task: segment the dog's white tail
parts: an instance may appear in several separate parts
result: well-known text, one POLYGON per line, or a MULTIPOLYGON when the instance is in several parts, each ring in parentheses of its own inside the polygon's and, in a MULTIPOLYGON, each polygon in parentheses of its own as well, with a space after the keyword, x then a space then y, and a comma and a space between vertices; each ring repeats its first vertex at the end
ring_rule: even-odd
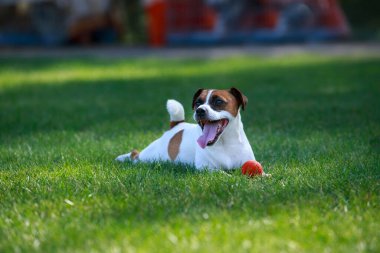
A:
POLYGON ((171 99, 169 99, 166 104, 167 110, 170 116, 170 121, 173 122, 178 122, 183 121, 185 120, 184 109, 182 105, 182 104, 175 100, 171 99))

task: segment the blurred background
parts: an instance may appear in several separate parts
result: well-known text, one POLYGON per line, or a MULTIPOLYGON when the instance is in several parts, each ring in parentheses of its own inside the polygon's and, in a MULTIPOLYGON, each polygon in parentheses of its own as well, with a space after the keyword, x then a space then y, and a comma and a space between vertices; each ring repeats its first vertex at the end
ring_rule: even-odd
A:
POLYGON ((50 46, 114 44, 160 47, 183 46, 199 46, 231 44, 317 42, 351 40, 380 40, 380 1, 339 0, 0 0, 0 46, 50 46))

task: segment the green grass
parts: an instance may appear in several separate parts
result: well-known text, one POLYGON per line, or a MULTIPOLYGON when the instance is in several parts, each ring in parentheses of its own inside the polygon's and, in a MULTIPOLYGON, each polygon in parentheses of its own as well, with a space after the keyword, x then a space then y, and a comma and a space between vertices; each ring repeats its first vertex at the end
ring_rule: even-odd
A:
POLYGON ((98 59, 25 59, 9 58, 0 60, 0 252, 190 252, 380 252, 380 58, 334 57, 307 55, 297 55, 277 58, 255 57, 239 57, 214 60, 165 60, 155 59, 133 60, 98 59), (193 168, 165 163, 145 164, 119 164, 113 161, 116 156, 133 148, 141 149, 164 132, 169 124, 164 104, 167 98, 174 98, 184 103, 187 119, 191 121, 191 98, 196 89, 202 87, 226 88, 231 86, 239 87, 249 98, 247 109, 242 115, 247 135, 257 158, 273 177, 248 179, 237 170, 231 174, 199 172, 193 168))

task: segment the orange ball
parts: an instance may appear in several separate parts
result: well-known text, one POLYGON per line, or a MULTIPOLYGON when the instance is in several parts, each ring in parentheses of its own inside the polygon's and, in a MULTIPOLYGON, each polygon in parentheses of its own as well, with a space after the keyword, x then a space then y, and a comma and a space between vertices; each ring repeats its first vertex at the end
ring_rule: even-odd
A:
POLYGON ((242 167, 242 174, 250 177, 259 176, 263 174, 263 169, 260 163, 256 161, 252 160, 248 160, 250 161, 245 162, 242 167))

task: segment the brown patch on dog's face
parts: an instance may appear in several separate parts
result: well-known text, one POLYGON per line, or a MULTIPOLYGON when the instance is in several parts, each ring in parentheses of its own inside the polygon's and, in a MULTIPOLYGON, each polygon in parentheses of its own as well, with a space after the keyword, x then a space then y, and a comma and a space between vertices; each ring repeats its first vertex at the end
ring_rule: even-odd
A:
POLYGON ((239 111, 240 104, 236 97, 228 90, 215 90, 217 91, 213 91, 211 95, 209 100, 209 104, 213 110, 218 111, 227 111, 232 114, 235 118, 236 117, 239 111))
POLYGON ((208 94, 208 90, 204 89, 200 89, 194 94, 193 98, 192 107, 194 111, 197 107, 198 107, 206 102, 207 94, 208 94))
POLYGON ((229 112, 235 117, 237 116, 240 106, 244 110, 246 105, 248 101, 247 97, 241 93, 241 91, 233 87, 227 90, 213 90, 210 96, 208 101, 206 101, 208 94, 210 90, 200 89, 194 94, 192 106, 193 110, 196 110, 200 106, 206 103, 210 105, 212 109, 216 111, 220 111, 224 110, 229 112))

